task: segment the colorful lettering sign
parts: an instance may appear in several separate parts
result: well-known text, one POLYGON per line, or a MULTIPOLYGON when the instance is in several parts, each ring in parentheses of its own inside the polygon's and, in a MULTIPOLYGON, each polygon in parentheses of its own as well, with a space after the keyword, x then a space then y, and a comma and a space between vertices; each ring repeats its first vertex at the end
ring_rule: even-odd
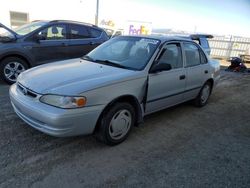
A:
POLYGON ((133 24, 129 25, 129 35, 149 35, 151 31, 144 25, 140 25, 139 28, 137 27, 133 24))

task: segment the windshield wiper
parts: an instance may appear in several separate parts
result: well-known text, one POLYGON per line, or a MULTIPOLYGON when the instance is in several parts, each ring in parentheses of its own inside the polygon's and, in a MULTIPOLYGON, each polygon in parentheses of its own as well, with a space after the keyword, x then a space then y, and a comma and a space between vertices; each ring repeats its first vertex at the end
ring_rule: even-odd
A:
POLYGON ((82 57, 81 58, 81 59, 93 62, 102 64, 107 65, 113 66, 115 67, 127 69, 132 69, 128 67, 112 61, 108 60, 106 60, 94 59, 87 55, 86 55, 82 57))
POLYGON ((84 55, 86 56, 81 57, 81 59, 93 62, 95 62, 95 60, 89 56, 88 55, 84 55))
POLYGON ((117 63, 109 60, 98 60, 98 59, 93 62, 95 62, 106 65, 108 65, 120 68, 128 69, 130 68, 123 65, 117 63))

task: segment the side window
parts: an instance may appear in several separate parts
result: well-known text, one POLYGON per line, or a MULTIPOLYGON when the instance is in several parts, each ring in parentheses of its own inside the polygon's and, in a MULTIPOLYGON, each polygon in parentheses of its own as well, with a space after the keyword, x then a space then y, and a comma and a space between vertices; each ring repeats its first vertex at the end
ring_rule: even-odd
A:
POLYGON ((183 67, 182 57, 181 48, 179 43, 174 43, 172 44, 167 44, 162 51, 158 59, 159 61, 159 63, 166 63, 171 65, 172 69, 176 68, 180 68, 183 67))
POLYGON ((184 43, 184 49, 186 60, 186 66, 188 67, 198 65, 200 64, 200 55, 199 50, 197 46, 191 43, 184 43))
POLYGON ((37 34, 39 35, 43 35, 46 41, 47 40, 57 40, 66 39, 66 25, 60 24, 56 25, 54 25, 44 29, 37 34))
POLYGON ((89 29, 91 38, 97 38, 101 36, 102 31, 96 29, 90 28, 89 29))
POLYGON ((206 64, 207 63, 207 59, 205 55, 202 51, 200 51, 201 63, 202 64, 206 64))
POLYGON ((81 39, 90 38, 90 36, 86 27, 85 26, 77 25, 69 25, 69 30, 70 38, 73 39, 81 39))

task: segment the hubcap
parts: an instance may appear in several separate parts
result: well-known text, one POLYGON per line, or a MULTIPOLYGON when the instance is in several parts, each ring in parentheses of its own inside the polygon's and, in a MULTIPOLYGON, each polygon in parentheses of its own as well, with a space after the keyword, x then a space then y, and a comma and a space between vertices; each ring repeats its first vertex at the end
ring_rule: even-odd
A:
POLYGON ((121 110, 116 113, 115 114, 112 119, 109 126, 109 133, 112 139, 116 140, 120 139, 125 136, 128 132, 131 126, 132 121, 132 117, 131 113, 127 110, 123 109, 125 110, 121 110))
POLYGON ((21 72, 25 71, 25 68, 21 63, 17 62, 9 62, 4 68, 4 72, 5 78, 6 78, 10 81, 14 82, 16 81, 18 76, 21 72))
POLYGON ((210 86, 209 85, 205 85, 202 91, 201 96, 201 101, 203 104, 206 103, 207 99, 208 100, 210 93, 210 86))

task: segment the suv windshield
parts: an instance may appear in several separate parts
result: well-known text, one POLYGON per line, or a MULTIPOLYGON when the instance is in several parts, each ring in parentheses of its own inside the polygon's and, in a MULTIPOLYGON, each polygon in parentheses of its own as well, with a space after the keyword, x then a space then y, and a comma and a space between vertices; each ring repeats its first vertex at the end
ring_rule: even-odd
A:
POLYGON ((141 70, 145 67, 159 45, 160 41, 156 39, 147 38, 139 37, 116 37, 106 42, 95 49, 88 54, 84 59, 94 62, 105 64, 122 68, 126 68, 136 70, 141 70))
POLYGON ((24 25, 13 30, 18 34, 21 35, 25 35, 43 26, 49 22, 43 21, 37 21, 39 22, 34 22, 27 24, 24 25))

